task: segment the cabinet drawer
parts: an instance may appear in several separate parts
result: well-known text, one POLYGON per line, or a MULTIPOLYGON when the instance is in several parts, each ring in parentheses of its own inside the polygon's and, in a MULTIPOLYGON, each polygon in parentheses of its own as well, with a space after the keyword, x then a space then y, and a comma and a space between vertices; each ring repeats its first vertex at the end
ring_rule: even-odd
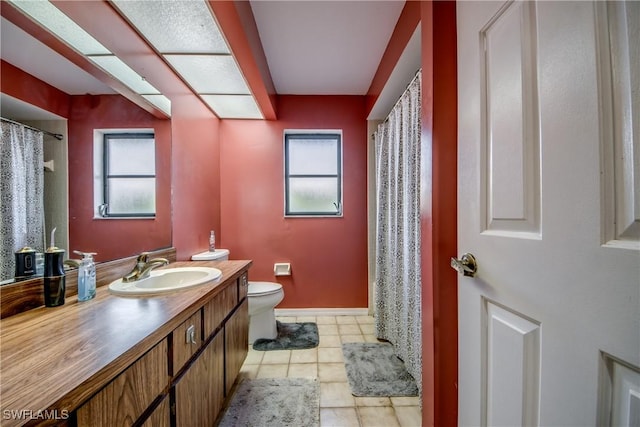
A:
POLYGON ((238 302, 238 290, 237 281, 228 286, 204 306, 204 327, 205 337, 209 337, 221 324, 223 321, 236 306, 238 302))
POLYGON ((173 331, 173 374, 178 373, 190 357, 201 347, 202 343, 201 311, 199 310, 184 322, 173 331))
POLYGON ((106 427, 131 425, 168 386, 169 382, 169 376, 167 370, 167 340, 164 339, 128 368, 77 410, 77 426, 106 427))

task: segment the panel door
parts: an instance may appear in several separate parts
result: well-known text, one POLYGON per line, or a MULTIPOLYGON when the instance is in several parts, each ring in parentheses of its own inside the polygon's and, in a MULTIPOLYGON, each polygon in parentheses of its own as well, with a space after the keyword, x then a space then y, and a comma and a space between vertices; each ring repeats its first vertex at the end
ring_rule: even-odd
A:
POLYGON ((479 266, 475 277, 459 275, 459 425, 549 426, 640 425, 640 388, 638 370, 640 363, 640 104, 639 100, 640 74, 640 3, 628 2, 461 2, 457 3, 459 108, 458 250, 474 254, 479 266))

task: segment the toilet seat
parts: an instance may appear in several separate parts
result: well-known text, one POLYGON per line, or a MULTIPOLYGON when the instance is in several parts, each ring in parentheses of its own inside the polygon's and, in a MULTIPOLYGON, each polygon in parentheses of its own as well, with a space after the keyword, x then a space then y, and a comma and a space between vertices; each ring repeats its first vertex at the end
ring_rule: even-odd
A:
POLYGON ((272 294, 280 292, 282 289, 282 285, 278 283, 270 282, 257 282, 249 281, 248 286, 248 296, 263 296, 272 294))

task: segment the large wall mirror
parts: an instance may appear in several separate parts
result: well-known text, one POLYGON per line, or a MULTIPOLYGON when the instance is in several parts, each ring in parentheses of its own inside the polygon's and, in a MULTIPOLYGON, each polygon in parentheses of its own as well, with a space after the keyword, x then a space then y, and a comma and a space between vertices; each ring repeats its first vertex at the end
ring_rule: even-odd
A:
MULTIPOLYGON (((65 258, 78 258, 72 251, 77 250, 98 253, 95 261, 102 262, 138 254, 142 251, 170 247, 172 243, 171 232, 171 121, 156 118, 120 95, 72 96, 69 118, 63 118, 4 94, 0 94, 0 109, 2 117, 53 133, 62 135, 61 141, 45 133, 43 141, 44 165, 44 219, 45 229, 42 246, 36 248, 39 252, 44 249, 44 236, 49 246, 51 230, 55 227, 56 246, 67 251, 65 258), (96 213, 94 183, 96 178, 95 169, 99 165, 95 161, 96 129, 121 131, 141 129, 153 133, 155 140, 155 215, 120 217, 104 217, 96 213)), ((0 284, 14 278, 10 277, 0 277, 0 284)), ((120 187, 126 194, 128 185, 125 181, 120 187)))

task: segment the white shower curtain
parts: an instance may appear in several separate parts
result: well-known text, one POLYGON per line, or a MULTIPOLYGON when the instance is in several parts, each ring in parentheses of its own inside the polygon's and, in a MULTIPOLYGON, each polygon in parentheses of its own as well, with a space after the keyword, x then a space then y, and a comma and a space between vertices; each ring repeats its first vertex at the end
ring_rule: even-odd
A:
POLYGON ((15 269, 15 251, 25 246, 29 246, 41 252, 44 250, 44 222, 43 218, 44 204, 43 200, 44 184, 43 145, 43 133, 29 129, 17 124, 3 122, 1 124, 0 157, 0 280, 4 280, 14 277, 15 269))
POLYGON ((375 321, 377 337, 392 343, 399 358, 403 360, 408 371, 415 379, 419 389, 422 394, 421 374, 422 368, 421 309, 420 170, 421 106, 421 72, 419 71, 385 121, 379 126, 375 135, 377 171, 377 234, 375 300, 375 321))

